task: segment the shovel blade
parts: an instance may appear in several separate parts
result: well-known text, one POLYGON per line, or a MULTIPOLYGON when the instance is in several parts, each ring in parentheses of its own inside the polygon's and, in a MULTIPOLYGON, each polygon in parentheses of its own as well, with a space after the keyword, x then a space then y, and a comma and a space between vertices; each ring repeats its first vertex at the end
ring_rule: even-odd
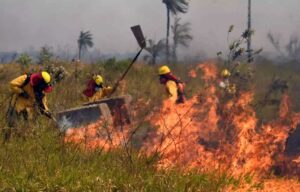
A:
POLYGON ((138 43, 141 48, 145 48, 146 46, 146 41, 145 39, 141 28, 140 25, 135 25, 137 26, 132 26, 131 29, 138 43))
POLYGON ((110 111, 110 113, 113 119, 113 124, 116 126, 128 124, 132 123, 131 122, 130 111, 130 107, 132 99, 133 98, 129 95, 124 95, 126 96, 121 96, 107 99, 103 99, 101 100, 83 104, 85 106, 89 106, 97 104, 98 105, 103 104, 107 105, 110 111))
POLYGON ((70 128, 76 128, 89 125, 89 124, 94 123, 102 119, 111 124, 112 123, 112 119, 109 108, 106 104, 94 104, 94 105, 79 107, 59 112, 58 112, 56 116, 58 125, 61 131, 65 131, 70 128))

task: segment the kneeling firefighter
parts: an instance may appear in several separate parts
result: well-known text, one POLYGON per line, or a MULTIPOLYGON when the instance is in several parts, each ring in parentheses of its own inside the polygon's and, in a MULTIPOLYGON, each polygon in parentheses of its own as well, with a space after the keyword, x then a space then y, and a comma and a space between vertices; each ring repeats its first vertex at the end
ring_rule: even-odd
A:
POLYGON ((47 105, 47 100, 44 93, 50 93, 52 90, 52 86, 50 85, 51 77, 48 72, 43 71, 39 73, 27 74, 18 77, 10 82, 10 88, 13 94, 11 100, 8 113, 8 118, 9 126, 13 126, 13 117, 15 113, 18 118, 21 114, 25 120, 32 119, 35 111, 37 108, 41 113, 41 114, 45 115, 51 119, 51 114, 47 105))
POLYGON ((159 74, 159 79, 161 84, 165 85, 167 93, 168 93, 170 99, 178 104, 179 103, 184 103, 186 99, 184 93, 184 84, 176 77, 172 74, 170 68, 167 66, 164 66, 160 67, 158 72, 159 74))
POLYGON ((112 92, 112 88, 108 86, 106 88, 103 84, 103 77, 99 75, 94 75, 92 79, 89 80, 87 84, 87 88, 83 91, 83 93, 87 98, 88 96, 89 101, 92 102, 99 100, 107 96, 112 92))

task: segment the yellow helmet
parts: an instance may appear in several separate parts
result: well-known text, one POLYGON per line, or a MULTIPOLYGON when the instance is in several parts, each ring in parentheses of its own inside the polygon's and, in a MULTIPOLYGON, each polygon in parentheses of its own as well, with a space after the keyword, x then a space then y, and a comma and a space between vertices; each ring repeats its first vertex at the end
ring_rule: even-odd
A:
POLYGON ((170 73, 171 71, 169 67, 165 65, 165 66, 160 67, 158 73, 160 75, 164 75, 170 73))
POLYGON ((225 69, 221 72, 221 76, 227 78, 225 77, 230 77, 231 75, 230 71, 226 69, 225 69))
POLYGON ((43 79, 47 84, 50 83, 51 79, 51 77, 49 73, 45 71, 42 71, 41 74, 43 78, 43 79))
POLYGON ((97 85, 101 85, 103 83, 103 79, 102 76, 98 75, 95 75, 93 78, 95 82, 97 85))

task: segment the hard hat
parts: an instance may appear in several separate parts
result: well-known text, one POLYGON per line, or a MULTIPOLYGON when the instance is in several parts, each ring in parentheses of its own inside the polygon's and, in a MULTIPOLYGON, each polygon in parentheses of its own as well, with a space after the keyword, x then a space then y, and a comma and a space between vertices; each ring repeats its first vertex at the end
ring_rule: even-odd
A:
POLYGON ((221 72, 222 77, 227 77, 231 76, 231 74, 229 70, 225 69, 221 72))
POLYGON ((49 84, 51 80, 51 77, 49 73, 45 71, 42 71, 41 73, 42 77, 45 82, 45 83, 49 84))
POLYGON ((97 85, 101 85, 103 83, 103 79, 102 76, 98 75, 95 75, 93 78, 95 82, 97 85))
POLYGON ((171 71, 169 67, 165 65, 166 66, 163 66, 159 68, 159 73, 158 71, 159 75, 164 75, 170 73, 171 71))

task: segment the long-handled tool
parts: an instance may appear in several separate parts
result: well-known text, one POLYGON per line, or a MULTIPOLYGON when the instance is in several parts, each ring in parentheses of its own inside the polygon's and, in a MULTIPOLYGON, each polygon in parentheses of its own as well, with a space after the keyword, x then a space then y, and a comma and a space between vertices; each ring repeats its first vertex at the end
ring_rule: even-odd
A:
POLYGON ((50 119, 56 124, 58 125, 58 122, 56 118, 55 118, 53 113, 49 111, 47 111, 37 103, 35 103, 35 105, 40 111, 42 115, 44 115, 50 119))
POLYGON ((110 98, 113 94, 117 89, 120 83, 125 77, 129 71, 130 69, 138 58, 142 51, 146 46, 146 41, 145 39, 142 31, 140 25, 136 25, 136 26, 131 27, 131 29, 140 47, 140 49, 139 51, 134 58, 131 63, 120 78, 115 84, 109 96, 110 98))

